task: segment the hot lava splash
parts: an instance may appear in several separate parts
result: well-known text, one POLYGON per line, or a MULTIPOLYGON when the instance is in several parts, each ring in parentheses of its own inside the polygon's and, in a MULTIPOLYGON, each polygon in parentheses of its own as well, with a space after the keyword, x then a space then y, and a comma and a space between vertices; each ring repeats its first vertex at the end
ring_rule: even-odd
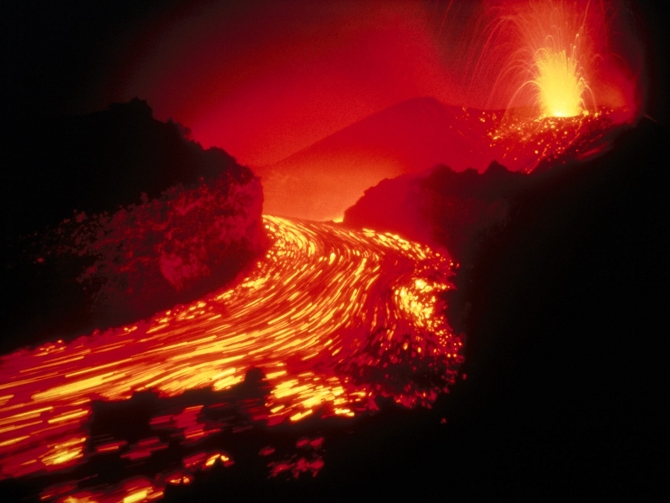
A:
MULTIPOLYGON (((2 479, 31 476, 49 479, 41 495, 42 500, 71 501, 135 501, 160 498, 167 484, 188 482, 193 472, 220 461, 225 465, 235 462, 226 451, 197 448, 202 439, 239 428, 268 427, 299 421, 308 416, 352 416, 378 408, 377 399, 391 400, 408 407, 431 404, 455 379, 463 357, 463 343, 446 322, 443 292, 451 288, 449 278, 454 264, 443 254, 393 235, 343 229, 331 224, 295 221, 267 216, 264 221, 273 243, 265 258, 236 286, 207 295, 200 300, 158 314, 148 320, 83 337, 68 343, 59 341, 5 355, 0 362, 0 471, 2 479), (142 392, 152 394, 159 405, 150 415, 148 432, 134 441, 96 432, 96 411, 110 401, 131 402, 142 392), (152 454, 175 445, 180 449, 179 461, 148 476, 138 476, 106 485, 96 481, 97 474, 86 468, 99 456, 114 456, 121 464, 156 458, 152 454), (232 405, 226 392, 248 385, 252 374, 256 373, 261 392, 232 405), (213 400, 190 403, 179 399, 196 389, 208 390, 213 400)), ((269 463, 271 474, 287 469, 317 472, 323 461, 301 459, 299 464, 269 463)), ((307 440, 318 448, 323 439, 307 440)))

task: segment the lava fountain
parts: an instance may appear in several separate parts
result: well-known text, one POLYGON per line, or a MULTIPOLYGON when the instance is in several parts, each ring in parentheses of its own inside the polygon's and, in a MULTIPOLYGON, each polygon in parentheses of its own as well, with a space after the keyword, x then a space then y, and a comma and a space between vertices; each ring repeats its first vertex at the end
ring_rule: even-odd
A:
POLYGON ((605 111, 614 116, 614 122, 620 124, 634 121, 641 108, 641 73, 642 49, 628 8, 617 0, 538 0, 506 2, 492 0, 486 2, 479 21, 479 29, 471 43, 471 55, 466 72, 469 83, 471 100, 488 93, 485 110, 504 109, 532 117, 573 117, 605 111))
POLYGON ((592 67, 596 59, 587 24, 588 3, 582 12, 573 4, 549 1, 540 3, 528 3, 517 8, 517 12, 508 18, 520 38, 521 48, 513 55, 511 70, 519 70, 519 76, 525 80, 510 99, 510 106, 514 105, 519 96, 529 90, 531 101, 543 117, 573 117, 597 106, 588 82, 587 69, 592 67))
POLYGON ((537 76, 532 82, 536 86, 538 94, 537 101, 541 104, 543 114, 547 116, 568 117, 579 115, 583 110, 583 94, 588 88, 585 80, 581 76, 577 66, 577 59, 571 55, 567 55, 565 50, 557 51, 546 49, 538 51, 535 58, 535 65, 537 72, 537 76))
POLYGON ((555 0, 535 0, 520 2, 490 2, 484 14, 492 19, 482 31, 484 42, 474 63, 470 77, 481 92, 483 82, 492 82, 486 110, 504 109, 502 113, 490 113, 486 120, 491 126, 488 134, 492 154, 506 166, 528 172, 537 168, 584 158, 608 150, 620 126, 633 124, 640 111, 639 69, 633 69, 637 63, 633 54, 638 46, 621 5, 603 0, 579 1, 555 0), (634 48, 626 51, 621 48, 628 42, 634 48))

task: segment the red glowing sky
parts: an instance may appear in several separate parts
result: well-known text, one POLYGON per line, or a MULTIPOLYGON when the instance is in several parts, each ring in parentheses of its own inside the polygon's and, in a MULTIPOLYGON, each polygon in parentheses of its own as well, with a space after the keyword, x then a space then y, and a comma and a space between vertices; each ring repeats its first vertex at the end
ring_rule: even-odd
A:
POLYGON ((125 77, 114 92, 114 99, 125 100, 137 95, 148 100, 159 119, 174 118, 192 129, 193 136, 205 146, 216 145, 223 147, 245 163, 259 165, 277 161, 354 122, 398 102, 418 96, 435 96, 446 101, 454 87, 443 63, 439 38, 435 35, 434 24, 444 6, 413 2, 349 2, 337 1, 310 6, 302 2, 279 2, 257 3, 252 7, 225 4, 200 8, 181 8, 158 19, 136 47, 132 63, 124 68, 125 77))
MULTIPOLYGON (((477 107, 506 107, 504 100, 491 99, 492 79, 503 61, 493 49, 504 49, 504 37, 486 45, 491 26, 509 8, 532 0, 324 0, 317 2, 293 0, 158 2, 142 3, 120 0, 109 5, 76 1, 36 7, 27 0, 10 9, 8 62, 11 75, 8 104, 11 113, 25 115, 51 108, 60 113, 85 113, 106 108, 112 102, 128 101, 136 96, 147 100, 159 120, 173 119, 192 129, 193 137, 205 146, 219 145, 245 164, 256 166, 275 162, 363 118, 410 98, 430 96, 450 105, 477 107)), ((622 89, 640 74, 641 50, 636 36, 631 36, 625 0, 590 0, 589 11, 617 37, 596 40, 605 52, 607 80, 615 88, 603 91, 615 102, 622 89)), ((575 0, 580 10, 588 1, 575 0)))
MULTIPOLYGON (((137 96, 147 100, 160 120, 172 118, 190 128, 194 138, 206 147, 214 145, 224 148, 245 164, 256 166, 273 163, 371 114, 405 100, 427 95, 452 105, 505 107, 503 100, 491 101, 492 73, 485 72, 480 82, 467 82, 467 76, 481 60, 478 53, 485 48, 485 34, 489 20, 510 3, 490 1, 328 1, 311 4, 298 0, 285 2, 223 3, 198 2, 163 10, 138 30, 122 37, 128 55, 118 67, 109 67, 107 75, 113 72, 116 85, 106 92, 107 101, 125 101, 137 96)), ((620 86, 627 80, 621 71, 610 71, 612 84, 620 86)), ((594 2, 614 13, 616 2, 594 2)), ((621 91, 609 89, 614 100, 620 99, 621 91)))

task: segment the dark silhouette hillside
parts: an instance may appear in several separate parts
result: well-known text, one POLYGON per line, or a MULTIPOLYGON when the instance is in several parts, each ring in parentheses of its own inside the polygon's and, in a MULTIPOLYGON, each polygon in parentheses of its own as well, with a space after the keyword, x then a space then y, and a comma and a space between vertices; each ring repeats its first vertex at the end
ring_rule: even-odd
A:
POLYGON ((365 191, 365 195, 345 212, 344 224, 353 227, 365 227, 397 233, 408 239, 446 247, 452 257, 461 262, 470 254, 478 239, 496 225, 501 225, 509 218, 512 199, 534 184, 534 178, 524 174, 511 172, 494 160, 483 173, 468 169, 459 173, 444 164, 420 174, 409 174, 391 179, 386 179, 365 191))
POLYGON ((113 104, 106 110, 85 115, 45 119, 25 130, 13 131, 11 137, 16 143, 9 146, 9 158, 5 172, 5 196, 3 214, 6 235, 23 234, 43 229, 73 215, 73 210, 96 213, 139 202, 142 192, 151 200, 176 183, 193 184, 201 178, 212 179, 225 171, 235 178, 250 177, 249 169, 237 165, 234 159, 223 150, 215 148, 204 150, 196 143, 188 139, 188 130, 173 121, 161 122, 153 118, 152 110, 145 101, 136 98, 129 102, 113 104))
MULTIPOLYGON (((430 412, 431 421, 418 419, 402 433, 406 441, 393 458, 403 462, 385 462, 380 456, 356 461, 369 478, 389 477, 409 495, 435 496, 446 490, 457 501, 552 501, 580 497, 652 501, 662 499, 667 483, 670 420, 664 404, 669 381, 663 317, 667 300, 670 212, 663 180, 670 165, 668 129, 644 118, 637 127, 623 133, 609 153, 588 162, 577 162, 527 176, 524 184, 485 184, 485 176, 439 169, 424 177, 396 179, 395 191, 408 195, 401 211, 375 193, 388 193, 381 183, 348 212, 345 221, 368 227, 383 216, 385 229, 403 232, 402 214, 423 207, 425 195, 442 202, 422 214, 432 239, 461 253, 462 265, 455 278, 456 289, 449 297, 448 319, 456 329, 466 331, 465 381, 430 412), (475 219, 484 230, 465 246, 448 234, 459 231, 460 203, 481 208, 475 219), (493 198, 506 203, 506 219, 489 219, 487 202, 493 198), (411 191, 432 177, 433 181, 419 193, 411 191), (448 417, 448 427, 439 429, 438 417, 448 417), (366 220, 363 208, 376 208, 366 220), (470 185, 468 179, 479 176, 479 184, 470 185)), ((384 494, 391 496, 391 485, 384 494)))
POLYGON ((133 321, 197 297, 234 279, 266 246, 262 218, 262 187, 250 169, 240 165, 221 149, 203 150, 200 145, 188 139, 188 132, 179 124, 155 120, 147 103, 136 98, 127 104, 114 104, 108 110, 87 115, 61 118, 24 132, 23 143, 13 145, 16 156, 10 159, 3 214, 6 224, 2 281, 8 300, 1 326, 4 348, 77 335, 90 330, 133 321))

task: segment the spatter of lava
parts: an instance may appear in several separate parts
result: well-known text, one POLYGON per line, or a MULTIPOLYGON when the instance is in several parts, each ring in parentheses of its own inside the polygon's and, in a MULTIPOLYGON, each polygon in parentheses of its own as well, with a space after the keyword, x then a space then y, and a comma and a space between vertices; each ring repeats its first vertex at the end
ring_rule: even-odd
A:
POLYGON ((454 109, 453 122, 458 125, 457 136, 469 139, 470 143, 463 142, 464 146, 456 145, 453 150, 461 148, 468 157, 477 160, 476 165, 482 172, 492 160, 496 160, 510 170, 530 173, 539 168, 549 169, 577 160, 582 160, 610 149, 614 139, 628 123, 623 122, 620 114, 613 110, 602 107, 592 112, 585 112, 572 117, 547 117, 535 114, 533 110, 528 108, 501 110, 483 110, 464 108, 454 109))
MULTIPOLYGON (((0 363, 0 478, 39 476, 72 468, 82 479, 96 474, 87 472, 90 459, 109 455, 127 464, 147 460, 176 440, 184 451, 180 462, 150 476, 123 480, 114 485, 83 489, 75 481, 45 488, 42 499, 59 501, 136 501, 160 498, 169 483, 187 483, 194 472, 220 462, 225 466, 235 461, 224 449, 199 449, 204 439, 258 426, 266 428, 312 416, 352 416, 376 409, 380 396, 408 407, 431 404, 454 381, 463 358, 463 343, 447 324, 442 293, 450 288, 451 260, 427 247, 388 234, 348 230, 331 225, 265 217, 265 224, 274 244, 266 255, 240 284, 135 324, 85 336, 68 343, 59 341, 30 350, 24 349, 3 357, 0 363), (132 442, 113 434, 118 424, 99 427, 106 407, 136 401, 143 392, 152 396, 146 435, 132 442)), ((316 453, 323 440, 306 439, 312 456, 272 460, 272 447, 265 450, 271 475, 285 471, 316 473, 323 463, 316 453)), ((120 422, 133 422, 133 417, 124 416, 120 422)))
POLYGON ((534 117, 518 110, 509 110, 502 114, 488 111, 481 112, 480 120, 489 124, 489 128, 486 134, 490 142, 489 146, 498 161, 507 166, 511 166, 528 173, 542 167, 553 167, 570 161, 584 159, 609 149, 614 138, 621 128, 616 122, 617 116, 615 112, 602 108, 594 112, 586 112, 570 117, 534 117))

